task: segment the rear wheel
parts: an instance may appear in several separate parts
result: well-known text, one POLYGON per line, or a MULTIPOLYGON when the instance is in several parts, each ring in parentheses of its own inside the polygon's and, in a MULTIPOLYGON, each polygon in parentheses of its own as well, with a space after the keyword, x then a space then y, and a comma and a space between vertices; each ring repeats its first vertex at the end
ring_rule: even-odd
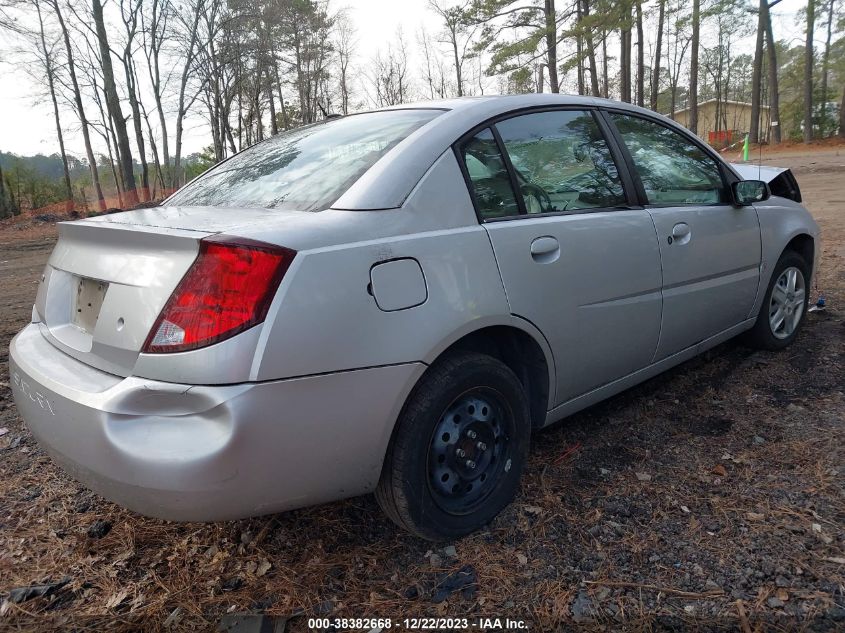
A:
POLYGON ((488 522, 512 500, 516 492, 529 444, 530 424, 527 398, 518 377, 505 365, 491 356, 470 352, 457 352, 439 361, 429 369, 411 395, 402 412, 389 447, 376 497, 383 510, 398 525, 421 537, 432 540, 448 539, 467 534, 488 522))
POLYGON ((753 347, 770 350, 778 350, 787 347, 795 338, 803 323, 806 312, 809 294, 808 281, 810 277, 810 268, 804 259, 795 251, 786 251, 776 264, 755 325, 747 334, 746 341, 753 347))

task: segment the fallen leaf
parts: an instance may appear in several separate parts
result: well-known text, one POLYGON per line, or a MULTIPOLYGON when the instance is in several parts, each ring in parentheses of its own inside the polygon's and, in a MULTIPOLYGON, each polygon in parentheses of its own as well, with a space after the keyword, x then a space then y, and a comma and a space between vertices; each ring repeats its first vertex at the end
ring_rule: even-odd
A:
POLYGON ((524 508, 523 508, 526 513, 531 514, 538 515, 543 513, 543 509, 541 507, 533 506, 524 506, 524 508))
POLYGON ((256 575, 260 577, 266 574, 270 570, 272 566, 270 562, 266 559, 262 559, 259 564, 256 571, 256 575))
POLYGON ((754 521, 764 520, 765 516, 763 513, 747 512, 746 514, 747 519, 754 521))
POLYGON ((718 464, 712 469, 712 473, 716 475, 721 477, 725 477, 727 474, 727 472, 725 468, 722 464, 718 464))
POLYGON ((526 565, 528 561, 528 557, 521 553, 517 553, 516 556, 518 561, 520 565, 526 565))
POLYGON ((838 564, 842 564, 845 565, 845 558, 841 557, 824 557, 824 560, 838 564))
POLYGON ((651 481, 652 477, 650 474, 642 472, 636 472, 635 474, 637 479, 640 481, 644 482, 651 481))
POLYGON ((812 527, 813 532, 820 533, 822 532, 822 528, 820 524, 818 523, 814 523, 813 522, 812 527))
POLYGON ((776 592, 776 597, 782 601, 786 601, 789 600, 789 595, 788 591, 784 588, 779 588, 776 592))
POLYGON ((111 596, 105 605, 107 609, 111 609, 116 607, 125 600, 128 595, 128 590, 125 589, 111 596))

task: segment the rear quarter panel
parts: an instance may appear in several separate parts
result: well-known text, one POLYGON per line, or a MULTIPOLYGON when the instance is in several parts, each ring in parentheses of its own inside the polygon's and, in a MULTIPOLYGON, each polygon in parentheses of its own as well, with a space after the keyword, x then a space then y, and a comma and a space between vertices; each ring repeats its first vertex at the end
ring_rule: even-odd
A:
POLYGON ((509 308, 487 233, 477 222, 469 195, 452 152, 447 151, 436 161, 399 209, 348 212, 358 215, 353 239, 345 243, 300 250, 288 274, 291 280, 280 289, 263 328, 250 378, 258 381, 418 361, 430 362, 449 340, 463 332, 510 319, 509 308), (427 289, 427 301, 412 308, 387 312, 380 309, 368 289, 371 268, 378 263, 409 257, 420 263, 427 289), (361 227, 390 224, 397 228, 391 235, 368 238, 361 227))

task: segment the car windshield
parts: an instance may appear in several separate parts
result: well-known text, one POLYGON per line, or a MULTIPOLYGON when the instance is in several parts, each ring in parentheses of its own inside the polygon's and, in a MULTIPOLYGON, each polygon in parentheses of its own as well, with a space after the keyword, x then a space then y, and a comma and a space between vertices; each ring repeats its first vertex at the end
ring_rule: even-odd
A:
POLYGON ((333 119, 280 134, 245 150, 211 170, 173 195, 166 203, 170 206, 209 206, 254 207, 316 211, 328 208, 379 159, 410 134, 440 114, 443 110, 429 109, 408 109, 373 112, 333 119))

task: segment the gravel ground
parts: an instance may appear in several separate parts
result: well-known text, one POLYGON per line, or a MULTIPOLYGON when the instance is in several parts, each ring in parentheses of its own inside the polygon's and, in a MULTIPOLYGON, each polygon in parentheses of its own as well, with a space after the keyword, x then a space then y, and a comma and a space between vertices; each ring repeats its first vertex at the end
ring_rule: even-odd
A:
POLYGON ((807 204, 823 228, 824 254, 816 291, 826 294, 828 309, 810 315, 795 345, 781 353, 751 352, 733 341, 535 436, 521 495, 486 530, 451 544, 433 546, 400 532, 382 516, 371 496, 269 517, 215 524, 176 524, 139 517, 85 490, 58 469, 38 447, 17 414, 8 385, 7 340, 28 321, 37 279, 56 237, 53 224, 0 225, 0 599, 0 630, 104 630, 214 630, 222 618, 245 613, 264 614, 263 626, 290 631, 308 630, 308 616, 340 617, 495 616, 527 619, 537 631, 568 624, 586 630, 845 630, 845 264, 845 201, 839 179, 845 176, 845 157, 835 148, 789 149, 764 160, 794 167, 807 204), (43 595, 13 604, 11 590, 41 584, 43 595))

